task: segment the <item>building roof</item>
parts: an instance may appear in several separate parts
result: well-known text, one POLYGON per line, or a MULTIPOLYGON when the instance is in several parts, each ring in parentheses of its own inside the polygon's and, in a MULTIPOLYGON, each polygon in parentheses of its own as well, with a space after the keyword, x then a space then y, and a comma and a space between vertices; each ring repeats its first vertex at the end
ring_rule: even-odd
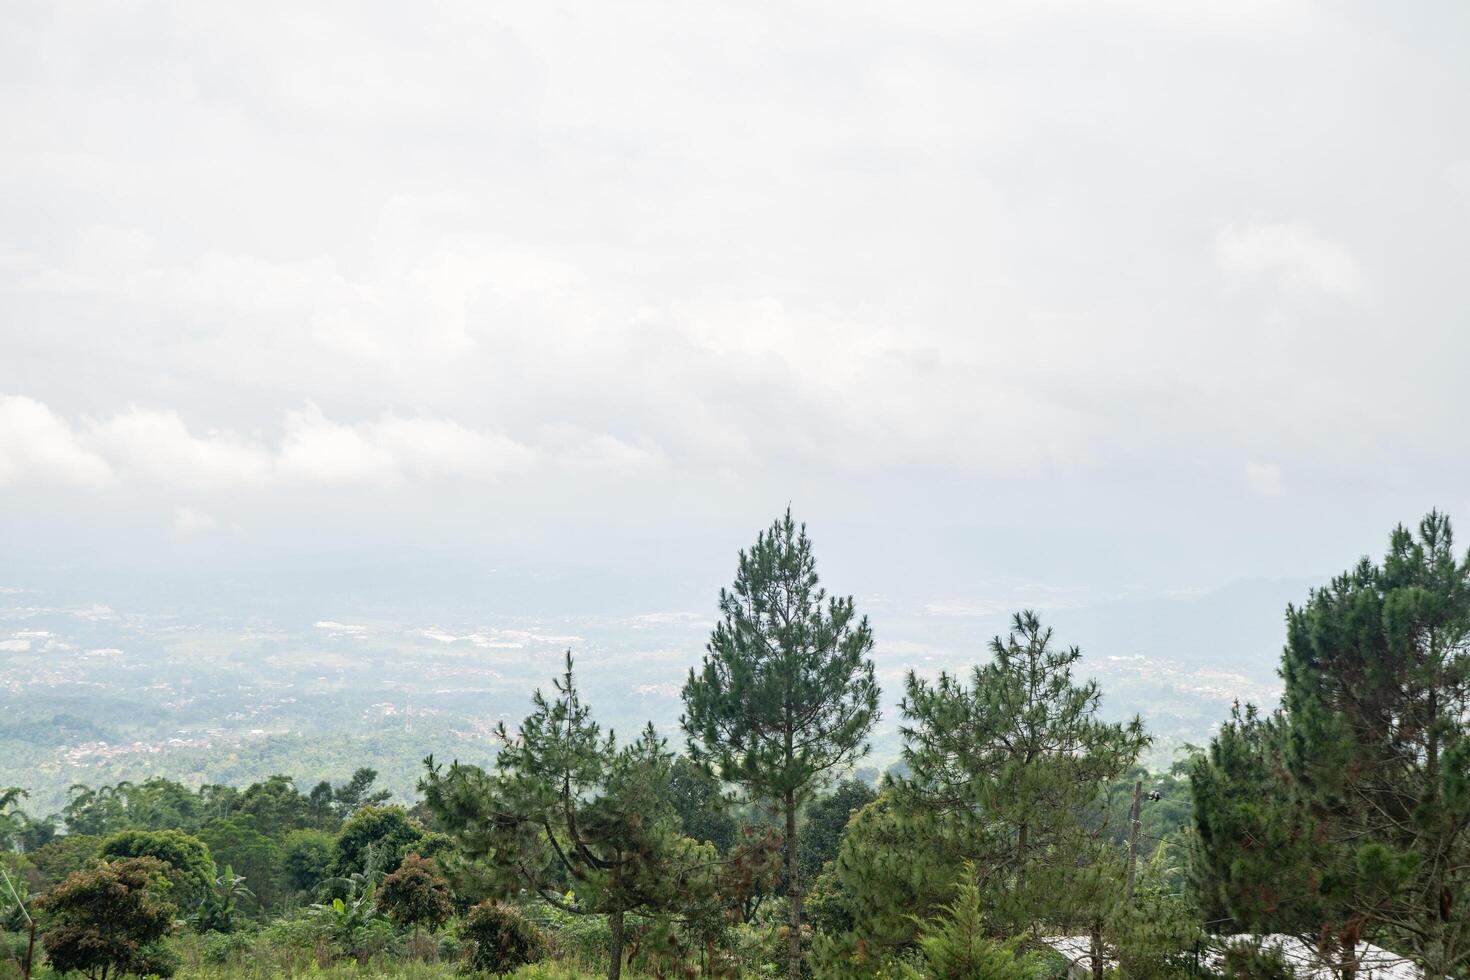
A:
MULTIPOLYGON (((1333 967, 1323 962, 1315 947, 1294 936, 1278 934, 1259 936, 1241 935, 1215 937, 1200 956, 1201 966, 1212 966, 1218 963, 1225 947, 1237 943, 1259 943, 1265 948, 1278 948, 1303 980, 1333 980, 1339 975, 1333 967)), ((1364 943, 1357 946, 1358 980, 1423 980, 1423 971, 1408 960, 1382 948, 1364 943)), ((1042 937, 1041 941, 1065 957, 1071 964, 1091 970, 1091 942, 1089 936, 1042 937)))

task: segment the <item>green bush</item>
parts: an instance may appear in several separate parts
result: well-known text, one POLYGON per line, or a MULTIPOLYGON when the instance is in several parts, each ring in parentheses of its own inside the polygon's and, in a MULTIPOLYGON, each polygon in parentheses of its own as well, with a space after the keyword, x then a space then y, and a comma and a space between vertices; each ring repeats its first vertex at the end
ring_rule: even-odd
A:
POLYGON ((494 901, 488 901, 475 906, 461 922, 458 931, 461 940, 471 945, 468 966, 473 970, 501 974, 538 961, 546 956, 547 944, 539 929, 530 922, 516 908, 494 901))
POLYGON ((270 947, 292 949, 309 949, 313 947, 319 935, 319 925, 312 916, 304 912, 297 912, 291 916, 278 919, 266 926, 260 933, 261 940, 270 947))
POLYGON ((398 869, 383 879, 376 893, 376 902, 379 909, 398 925, 414 929, 416 934, 422 928, 434 933, 451 917, 453 910, 449 886, 439 874, 433 861, 410 853, 398 869))
POLYGON ((28 861, 40 878, 37 891, 60 884, 71 872, 94 867, 98 862, 98 851, 102 841, 100 837, 77 834, 69 834, 51 840, 27 855, 28 861))
POLYGON ((224 964, 242 957, 249 953, 255 941, 255 937, 248 933, 242 932, 223 933, 213 932, 202 935, 199 946, 200 957, 204 962, 212 964, 224 964))
MULTIPOLYGON (((527 919, 550 936, 557 956, 590 961, 606 960, 613 946, 610 926, 605 916, 570 913, 543 901, 535 901, 522 910, 527 919)), ((639 916, 628 915, 626 924, 629 936, 637 932, 642 921, 639 916)))
POLYGON ((554 961, 548 961, 524 966, 508 976, 508 980, 601 980, 603 973, 592 973, 571 964, 554 961))
POLYGON ((1037 956, 1019 953, 1019 938, 1001 942, 987 936, 984 896, 975 881, 973 867, 967 864, 957 886, 955 902, 945 907, 942 918, 924 923, 921 927, 918 942, 923 962, 921 976, 936 979, 982 977, 988 980, 1039 980, 1044 971, 1044 964, 1037 956))
POLYGON ((1250 942, 1235 942, 1225 948, 1222 974, 1232 980, 1292 980, 1298 975, 1279 948, 1266 948, 1250 942))
POLYGON ((458 959, 462 951, 462 944, 456 932, 452 930, 446 930, 437 937, 437 959, 441 961, 452 962, 458 959))

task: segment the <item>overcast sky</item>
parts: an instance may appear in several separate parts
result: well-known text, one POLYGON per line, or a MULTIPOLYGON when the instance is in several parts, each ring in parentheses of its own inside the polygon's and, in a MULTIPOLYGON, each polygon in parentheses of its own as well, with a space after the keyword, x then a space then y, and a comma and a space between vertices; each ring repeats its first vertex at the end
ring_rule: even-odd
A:
MULTIPOLYGON (((1213 588, 1238 578, 1328 574, 1383 546, 1389 527, 1436 507, 1468 514, 1470 142, 1465 4, 1329 4, 1293 0, 741 3, 52 3, 7 3, 0 65, 0 587, 111 572, 139 582, 215 569, 358 565, 483 569, 590 568, 647 591, 651 608, 728 577, 738 548, 788 503, 809 522, 831 584, 843 591, 898 595, 953 611, 1055 594, 1063 602, 1213 588)), ((574 611, 589 598, 569 587, 554 598, 574 611)))

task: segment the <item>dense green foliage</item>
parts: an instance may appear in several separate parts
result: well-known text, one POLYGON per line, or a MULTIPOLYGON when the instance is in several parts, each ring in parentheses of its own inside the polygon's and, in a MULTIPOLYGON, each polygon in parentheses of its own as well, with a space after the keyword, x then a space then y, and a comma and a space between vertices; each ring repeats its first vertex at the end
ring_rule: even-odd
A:
POLYGON ((322 830, 304 828, 291 831, 281 841, 282 874, 285 886, 297 892, 305 892, 314 889, 330 875, 333 861, 334 836, 322 830))
POLYGON ((876 791, 860 780, 849 778, 840 783, 828 794, 812 800, 805 809, 804 818, 798 843, 798 873, 801 881, 814 881, 828 863, 836 859, 843 834, 853 814, 878 798, 876 791))
POLYGON ((170 898, 183 907, 190 907, 204 897, 215 879, 215 863, 207 846, 198 838, 175 829, 159 830, 121 830, 103 839, 97 854, 104 861, 143 857, 154 858, 160 862, 171 888, 170 898))
POLYGON ((334 875, 347 876, 371 866, 384 873, 393 871, 425 836, 425 829, 410 817, 403 807, 368 805, 357 810, 342 826, 334 841, 332 849, 331 870, 334 875))
POLYGON ((734 846, 740 831, 740 824, 728 805, 721 782, 706 769, 683 755, 675 759, 670 771, 668 787, 671 801, 685 835, 695 840, 712 844, 720 854, 725 854, 734 846))
POLYGON ((1080 930, 1099 938, 1109 931, 1124 892, 1123 852, 1110 834, 1109 787, 1130 769, 1147 740, 1140 723, 1108 724, 1095 718, 1100 694, 1094 684, 1075 684, 1071 673, 1080 651, 1054 649, 1050 632, 1030 613, 1016 616, 1010 636, 992 642, 993 662, 974 669, 969 685, 944 673, 931 683, 910 672, 904 704, 904 775, 893 778, 881 798, 853 819, 836 862, 832 885, 845 909, 848 935, 831 934, 822 953, 828 963, 859 961, 912 946, 927 920, 953 913, 957 902, 983 902, 989 937, 1034 937, 1080 930), (969 868, 962 880, 954 870, 969 868))
POLYGON ((940 915, 923 923, 916 938, 924 969, 921 974, 933 980, 970 980, 975 977, 990 980, 1037 980, 1046 968, 1039 956, 1022 954, 1015 939, 1003 942, 994 939, 987 921, 988 908, 983 890, 976 881, 973 867, 967 867, 956 890, 955 900, 943 908, 940 915))
POLYGON ((624 741, 594 718, 571 664, 516 728, 500 724, 490 764, 427 762, 419 800, 392 799, 366 767, 337 784, 272 775, 242 786, 187 785, 160 777, 73 788, 54 815, 33 815, 24 788, 0 788, 0 970, 39 975, 257 977, 296 974, 443 977, 466 971, 534 978, 801 976, 933 980, 1061 977, 1054 936, 1088 952, 1093 977, 1157 980, 1191 976, 1290 977, 1292 968, 1268 945, 1225 937, 1267 931, 1300 937, 1336 976, 1351 980, 1363 942, 1410 954, 1433 980, 1467 975, 1470 957, 1470 560, 1454 555, 1448 521, 1433 513, 1414 532, 1396 529, 1381 565, 1364 561, 1287 612, 1281 707, 1237 706, 1207 745, 1165 772, 1141 767, 1150 738, 1139 721, 1104 721, 1098 684, 1079 678, 1080 650, 1058 646, 1036 614, 1023 611, 967 675, 905 676, 898 763, 877 785, 853 772, 877 713, 870 630, 849 599, 829 599, 818 585, 809 541, 787 513, 744 554, 701 665, 685 686, 689 757, 675 756, 651 724, 624 741))
POLYGON ((1470 907, 1462 900, 1470 884, 1470 559, 1456 558, 1449 520, 1433 512, 1413 531, 1396 528, 1381 566, 1365 559, 1287 613, 1287 641, 1281 664, 1285 688, 1281 710, 1263 718, 1252 709, 1238 711, 1193 770, 1199 840, 1196 887, 1209 906, 1253 927, 1298 934, 1335 952, 1349 973, 1359 941, 1376 941, 1414 955, 1431 979, 1459 975, 1470 965, 1470 907))
POLYGON ((754 854, 721 858, 714 847, 685 837, 669 790, 674 760, 650 725, 630 744, 620 746, 612 732, 604 735, 579 694, 569 652, 564 675, 556 682, 554 698, 535 692, 534 709, 513 736, 502 726, 498 733, 503 745, 494 774, 455 763, 445 772, 429 760, 424 789, 431 813, 455 835, 462 851, 486 864, 506 892, 516 884, 569 913, 607 915, 611 933, 609 977, 615 980, 620 974, 630 914, 691 924, 714 913, 718 892, 738 898, 740 884, 723 871, 755 860, 754 854))

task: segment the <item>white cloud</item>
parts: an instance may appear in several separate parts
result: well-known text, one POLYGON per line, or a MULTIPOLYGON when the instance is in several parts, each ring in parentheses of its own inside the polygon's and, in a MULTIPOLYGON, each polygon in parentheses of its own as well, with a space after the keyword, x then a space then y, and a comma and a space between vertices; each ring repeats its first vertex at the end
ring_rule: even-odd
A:
POLYGON ((657 465, 661 456, 657 450, 632 444, 609 434, 583 431, 575 427, 562 427, 550 428, 553 459, 572 470, 598 472, 614 476, 631 476, 657 465))
POLYGON ((400 470, 410 476, 422 479, 445 477, 484 479, 522 476, 536 465, 538 456, 536 451, 504 435, 472 430, 450 419, 410 418, 386 415, 367 426, 367 438, 391 454, 400 470))
POLYGON ((326 419, 315 405, 287 414, 278 468, 282 476, 324 483, 379 483, 396 480, 399 476, 396 459, 387 448, 377 444, 363 431, 356 427, 326 419))
POLYGON ((90 422, 85 434, 86 441, 102 455, 114 461, 118 471, 126 477, 185 487, 238 487, 259 484, 269 478, 273 463, 269 452, 233 433, 214 431, 201 436, 192 435, 178 413, 142 409, 134 407, 103 420, 90 422))
POLYGON ((981 599, 942 599, 925 603, 924 610, 933 615, 964 617, 988 617, 1000 615, 1015 611, 1017 607, 1016 602, 1009 600, 981 599))
POLYGON ((484 480, 522 476, 536 464, 537 451, 499 433, 472 430, 451 419, 386 415, 355 426, 327 419, 315 405, 288 414, 277 469, 282 478, 324 483, 387 484, 407 479, 430 480, 449 478, 484 480))
MULTIPOLYGON (((209 491, 239 491, 303 483, 375 485, 454 478, 480 481, 522 477, 537 468, 542 453, 501 433, 471 429, 451 419, 390 414, 354 424, 329 420, 315 404, 285 413, 278 449, 230 431, 212 430, 196 436, 176 412, 133 408, 74 426, 32 398, 0 397, 0 484, 56 481, 83 486, 107 486, 122 480, 154 487, 209 491)), ((558 436, 558 451, 570 465, 632 470, 653 454, 600 433, 583 433, 573 442, 558 436)), ((202 530, 198 513, 183 507, 175 526, 182 530, 202 530)))
POLYGON ((201 532, 210 530, 216 527, 218 522, 212 515, 198 511, 189 507, 182 507, 177 509, 174 520, 174 528, 181 533, 188 534, 201 532))
POLYGON ((1013 614, 1022 610, 1054 610, 1074 608, 1081 601, 1077 598, 1068 598, 1065 594, 1074 590, 1056 587, 1021 586, 1016 589, 1017 595, 1011 598, 943 598, 924 603, 925 611, 935 615, 959 617, 990 617, 1013 614), (1049 598, 1037 598, 1038 591, 1049 594, 1049 598))
POLYGON ((44 484, 55 483, 91 487, 107 485, 113 481, 113 472, 106 461, 83 446, 70 426, 42 403, 22 396, 0 396, 0 486, 25 480, 44 484))
POLYGON ((125 276, 143 271, 148 268, 155 253, 156 243, 150 235, 138 228, 123 229, 101 225, 93 225, 84 230, 79 238, 76 254, 76 267, 81 273, 102 279, 125 276))
POLYGON ((1215 242, 1217 261, 1226 273, 1247 280, 1268 282, 1288 293, 1337 297, 1351 297, 1363 291, 1364 279, 1357 260, 1349 248, 1300 222, 1270 222, 1254 220, 1247 223, 1228 227, 1219 234, 1215 242))
POLYGON ((1276 497, 1282 495, 1284 488, 1282 474, 1280 467, 1274 464, 1256 461, 1249 461, 1244 465, 1243 476, 1246 485, 1253 493, 1265 497, 1276 497))

